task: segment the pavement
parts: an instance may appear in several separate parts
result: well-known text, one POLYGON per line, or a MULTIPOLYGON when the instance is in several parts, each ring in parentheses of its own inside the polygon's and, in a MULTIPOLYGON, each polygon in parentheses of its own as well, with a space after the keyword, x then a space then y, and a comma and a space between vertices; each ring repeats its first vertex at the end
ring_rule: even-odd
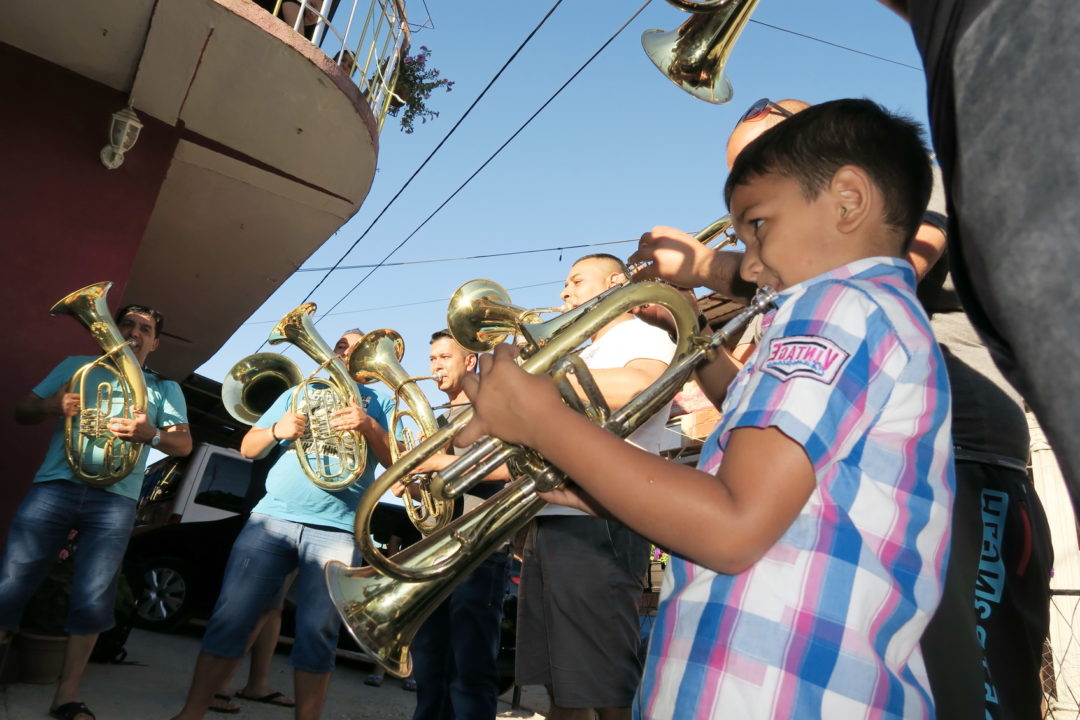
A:
MULTIPOLYGON (((133 630, 125 646, 128 654, 125 664, 89 664, 83 683, 83 699, 100 720, 167 720, 182 708, 199 647, 199 630, 179 635, 133 630)), ((416 694, 403 690, 399 680, 388 676, 381 687, 364 686, 363 681, 370 671, 370 665, 340 657, 332 678, 322 720, 407 720, 415 709, 416 694)), ((0 720, 34 720, 48 717, 47 711, 55 688, 54 684, 40 685, 18 683, 0 687, 0 720)), ((522 688, 520 709, 511 707, 512 690, 500 698, 497 718, 522 718, 528 720, 541 720, 545 717, 537 711, 547 709, 546 693, 539 687, 522 688)), ((293 717, 290 710, 237 699, 242 711, 234 716, 208 712, 207 718, 235 717, 239 720, 288 720, 293 717)), ((287 648, 279 648, 271 668, 271 686, 292 697, 292 670, 287 664, 287 648)), ((244 663, 234 677, 232 688, 239 687, 247 670, 244 663)))

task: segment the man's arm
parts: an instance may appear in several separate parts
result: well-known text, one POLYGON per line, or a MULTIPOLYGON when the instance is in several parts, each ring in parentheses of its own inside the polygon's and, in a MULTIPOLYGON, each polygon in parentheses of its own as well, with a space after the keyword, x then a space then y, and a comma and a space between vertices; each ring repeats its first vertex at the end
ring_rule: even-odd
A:
POLYGON ((712 250, 682 231, 658 225, 641 237, 637 251, 629 257, 629 262, 648 262, 652 263, 635 274, 635 279, 659 278, 683 288, 707 287, 726 298, 751 298, 756 290, 753 285, 742 280, 738 272, 744 255, 740 252, 720 251, 712 250))
POLYGON ((185 456, 190 454, 193 445, 188 424, 178 424, 161 428, 161 439, 156 449, 170 456, 185 456))
POLYGON ((936 226, 930 223, 923 223, 919 227, 908 253, 907 258, 914 268, 918 280, 922 280, 926 274, 939 260, 944 250, 946 243, 946 234, 936 226))
POLYGON ((290 439, 294 440, 302 436, 306 427, 307 420, 306 416, 286 411, 279 419, 267 427, 252 426, 242 440, 240 451, 245 458, 254 459, 259 459, 265 456, 272 446, 276 444, 279 440, 290 439))
POLYGON ((38 424, 52 417, 74 416, 79 411, 80 403, 80 397, 78 393, 69 393, 62 387, 56 393, 44 398, 37 396, 34 392, 29 393, 16 404, 14 418, 17 423, 28 425, 38 424))
MULTIPOLYGON (((590 369, 589 372, 611 410, 621 407, 660 377, 667 368, 669 364, 653 359, 640 358, 629 361, 625 366, 617 368, 590 369)), ((586 397, 582 388, 575 375, 571 374, 567 378, 582 399, 586 397)))
MULTIPOLYGON (((592 498, 620 520, 658 544, 718 572, 736 573, 752 565, 785 533, 817 484, 813 467, 802 447, 775 428, 740 428, 732 432, 723 463, 716 476, 664 460, 624 442, 563 405, 548 376, 530 376, 515 365, 509 352, 498 348, 494 357, 482 356, 480 379, 467 377, 465 388, 477 411, 477 418, 461 433, 460 442, 469 443, 485 433, 532 447, 569 475, 592 498)), ((544 495, 549 500, 582 507, 568 490, 544 495)))

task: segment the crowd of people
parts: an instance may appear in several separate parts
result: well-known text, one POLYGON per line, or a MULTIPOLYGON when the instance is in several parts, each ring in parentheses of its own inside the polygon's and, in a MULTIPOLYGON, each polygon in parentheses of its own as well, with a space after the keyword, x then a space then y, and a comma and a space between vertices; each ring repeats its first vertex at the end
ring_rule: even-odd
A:
MULTIPOLYGON (((533 449, 570 479, 539 496, 549 503, 522 532, 516 682, 547 688, 550 718, 1038 718, 1043 714, 1039 666, 1047 633, 1052 552, 1046 521, 1027 474, 1026 400, 1044 422, 1076 499, 1078 450, 1067 442, 1076 423, 1075 300, 1076 245, 1065 241, 1080 224, 1069 196, 1080 165, 1067 111, 1040 114, 1040 142, 1014 142, 1019 122, 990 104, 1069 97, 1063 73, 1040 73, 1033 59, 1077 52, 1055 40, 1080 22, 1080 11, 1057 0, 1009 3, 1004 0, 887 0, 910 20, 927 67, 936 165, 917 125, 867 100, 755 102, 729 135, 724 196, 742 251, 714 253, 677 229, 659 226, 644 234, 631 260, 648 263, 638 276, 739 298, 768 287, 775 294, 732 351, 713 347, 693 378, 721 414, 694 469, 658 456, 668 408, 662 408, 623 440, 568 405, 565 392, 620 408, 666 374, 678 352, 661 315, 619 314, 594 332, 578 357, 592 382, 568 372, 569 390, 521 369, 512 344, 477 356, 444 330, 430 336, 430 370, 446 400, 444 424, 471 406, 475 414, 446 453, 432 455, 420 469, 437 473, 485 435, 533 449), (638 606, 652 543, 671 553, 647 648, 640 646, 638 606), (1043 283, 1060 292, 1047 303, 1043 283)), ((341 622, 323 580, 325 563, 361 564, 352 532, 358 502, 381 466, 392 465, 392 399, 358 383, 355 397, 324 420, 332 430, 356 432, 366 440, 364 471, 348 488, 319 487, 301 471, 296 444, 314 422, 286 390, 252 426, 240 445, 246 458, 272 458, 265 491, 234 545, 179 719, 201 718, 209 711, 233 713, 229 677, 250 650, 254 669, 240 696, 290 708, 302 720, 321 716, 341 622), (268 686, 265 671, 290 587, 297 605, 293 699, 268 686)), ((80 688, 97 635, 111 627, 118 579, 148 450, 183 456, 192 450, 185 405, 178 385, 146 369, 147 405, 107 422, 111 434, 142 449, 128 475, 103 488, 73 474, 59 422, 42 465, 12 522, 0 567, 0 653, 5 656, 26 604, 73 528, 80 534, 67 627, 67 655, 48 714, 67 720, 93 720, 80 688)), ((512 547, 505 542, 468 573, 422 625, 412 644, 417 720, 495 717, 498 692, 496 662, 512 547)), ((28 424, 81 414, 80 399, 65 383, 91 357, 62 360, 16 407, 16 418, 28 424)), ((612 255, 580 257, 569 270, 560 297, 574 309, 629 279, 627 265, 612 255)), ((163 331, 161 312, 134 304, 116 313, 116 326, 143 367, 163 331)), ((496 467, 454 507, 457 516, 474 511, 514 477, 514 467, 496 467)), ((348 329, 333 350, 344 359, 364 334, 348 329)), ((96 368, 93 383, 116 384, 96 368)))

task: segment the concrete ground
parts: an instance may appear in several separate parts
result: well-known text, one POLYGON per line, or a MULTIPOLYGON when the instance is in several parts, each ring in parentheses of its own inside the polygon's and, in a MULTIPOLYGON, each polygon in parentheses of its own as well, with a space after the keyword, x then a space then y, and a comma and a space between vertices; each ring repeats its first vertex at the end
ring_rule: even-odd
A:
MULTIPOLYGON (((198 634, 170 635, 134 630, 125 647, 128 652, 127 663, 119 665, 90 664, 83 683, 84 700, 100 720, 167 720, 182 707, 199 647, 198 634)), ((363 685, 371 666, 340 658, 332 679, 322 720, 408 720, 415 706, 415 694, 402 689, 400 681, 388 676, 382 686, 377 688, 363 685)), ((55 686, 17 683, 0 688, 0 720, 29 720, 48 717, 47 712, 55 686)), ((530 687, 523 690, 520 710, 512 709, 509 692, 500 699, 498 717, 540 720, 545 717, 537 712, 548 707, 544 689, 530 687)), ((235 717, 239 720, 287 720, 293 716, 290 710, 237 699, 242 709, 236 716, 208 713, 207 718, 235 717)), ((280 651, 274 658, 271 676, 272 685, 292 698, 292 670, 287 664, 287 655, 280 651)), ((246 673, 246 663, 233 678, 232 688, 242 685, 242 673, 246 673)))

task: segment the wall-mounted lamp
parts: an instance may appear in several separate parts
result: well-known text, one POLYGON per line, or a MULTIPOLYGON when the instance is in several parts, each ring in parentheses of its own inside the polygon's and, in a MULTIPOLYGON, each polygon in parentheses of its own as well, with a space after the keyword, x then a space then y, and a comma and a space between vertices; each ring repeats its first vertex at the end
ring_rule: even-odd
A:
POLYGON ((101 150, 100 159, 104 166, 109 169, 116 169, 124 162, 124 154, 133 147, 143 126, 136 113, 128 106, 112 114, 111 119, 109 144, 101 150))

